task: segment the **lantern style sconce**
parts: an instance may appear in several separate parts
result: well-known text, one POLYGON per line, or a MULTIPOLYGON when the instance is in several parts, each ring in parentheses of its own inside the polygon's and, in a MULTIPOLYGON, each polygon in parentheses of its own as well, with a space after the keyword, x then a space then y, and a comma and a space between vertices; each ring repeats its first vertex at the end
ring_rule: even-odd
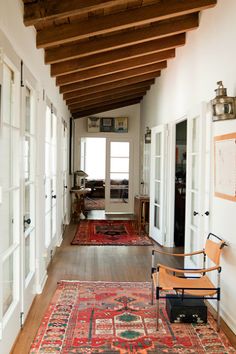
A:
POLYGON ((211 101, 213 112, 213 121, 217 121, 231 119, 235 119, 236 117, 236 106, 235 97, 228 97, 227 94, 227 90, 223 85, 222 81, 218 81, 217 83, 218 87, 215 91, 216 93, 216 97, 212 100, 211 101))
POLYGON ((145 144, 147 144, 151 143, 151 129, 148 127, 146 127, 145 140, 145 144))

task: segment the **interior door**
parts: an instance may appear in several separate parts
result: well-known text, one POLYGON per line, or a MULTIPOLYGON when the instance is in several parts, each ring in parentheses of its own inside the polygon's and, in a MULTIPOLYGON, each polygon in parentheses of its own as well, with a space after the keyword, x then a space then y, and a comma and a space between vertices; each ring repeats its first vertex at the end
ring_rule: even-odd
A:
POLYGON ((165 166, 166 144, 166 132, 167 130, 166 125, 162 125, 152 128, 151 141, 151 161, 150 184, 150 236, 157 242, 161 245, 165 245, 165 236, 166 232, 164 223, 165 219, 165 166))
MULTIPOLYGON (((206 112, 206 105, 203 104, 195 110, 190 112, 188 116, 187 131, 187 163, 186 186, 186 213, 185 236, 185 252, 189 253, 198 250, 202 248, 207 235, 204 235, 204 226, 205 218, 209 218, 205 209, 206 202, 205 193, 205 187, 206 183, 205 178, 207 172, 205 164, 206 150, 205 130, 206 112)), ((196 256, 192 257, 187 257, 186 266, 190 268, 199 267, 203 266, 202 265, 201 257, 196 256)))
POLYGON ((133 196, 132 185, 129 181, 132 179, 133 161, 133 152, 132 145, 130 140, 112 139, 107 139, 106 152, 106 169, 105 192, 105 213, 128 213, 132 212, 133 204, 133 196))
POLYGON ((24 138, 24 144, 23 151, 24 155, 23 187, 23 231, 22 254, 22 275, 21 279, 22 283, 22 314, 24 314, 24 318, 22 318, 22 323, 32 303, 35 293, 34 287, 35 275, 35 92, 31 86, 26 82, 21 92, 22 94, 22 110, 24 138))

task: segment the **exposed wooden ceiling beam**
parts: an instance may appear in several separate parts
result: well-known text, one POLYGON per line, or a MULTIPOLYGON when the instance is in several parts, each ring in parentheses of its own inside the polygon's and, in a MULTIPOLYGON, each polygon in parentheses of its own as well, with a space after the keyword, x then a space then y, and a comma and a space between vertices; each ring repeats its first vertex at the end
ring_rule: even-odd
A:
POLYGON ((81 97, 87 95, 93 94, 97 94, 99 92, 111 90, 115 89, 119 87, 123 87, 134 84, 140 83, 145 81, 148 85, 152 85, 155 81, 152 74, 146 74, 139 77, 131 78, 126 80, 122 80, 119 82, 111 83, 97 86, 86 89, 79 90, 64 94, 63 97, 65 100, 70 99, 77 97, 81 97))
POLYGON ((149 80, 148 82, 144 81, 145 82, 136 83, 131 85, 127 85, 122 87, 115 88, 111 90, 107 90, 101 91, 96 92, 96 96, 94 93, 89 94, 78 97, 74 97, 66 100, 67 105, 71 105, 79 103, 93 99, 102 97, 107 96, 111 94, 118 94, 123 93, 124 95, 127 91, 131 92, 139 90, 148 90, 153 82, 153 80, 149 80))
POLYGON ((74 119, 90 116, 96 114, 105 112, 116 109, 140 103, 140 102, 142 98, 135 98, 137 99, 132 99, 116 103, 112 103, 105 105, 99 106, 95 108, 91 108, 83 111, 73 113, 73 115, 72 115, 74 119))
POLYGON ((159 70, 164 69, 167 67, 167 63, 168 62, 165 61, 154 64, 148 65, 134 69, 131 69, 123 71, 118 73, 107 75, 93 79, 86 80, 77 82, 71 84, 65 85, 60 86, 60 93, 65 93, 75 91, 79 89, 85 89, 90 87, 94 87, 103 84, 108 84, 106 83, 116 82, 127 79, 129 78, 146 74, 153 72, 154 73, 158 75, 154 77, 160 76, 159 75, 159 70))
POLYGON ((114 63, 125 61, 132 58, 140 57, 144 55, 155 53, 179 47, 184 45, 186 36, 185 33, 146 42, 131 46, 126 48, 118 49, 83 58, 75 59, 54 64, 51 65, 51 76, 58 76, 87 69, 104 65, 114 63))
POLYGON ((48 48, 48 47, 67 43, 92 36, 103 34, 147 24, 153 22, 180 16, 203 10, 213 6, 217 3, 217 0, 170 0, 167 2, 165 1, 155 4, 125 11, 119 13, 111 14, 101 17, 95 17, 85 21, 62 25, 54 30, 51 28, 46 28, 37 32, 36 42, 38 48, 48 48))
POLYGON ((143 98, 144 94, 135 94, 131 95, 128 95, 125 97, 110 99, 107 100, 105 99, 93 104, 94 105, 89 104, 88 106, 84 106, 83 108, 79 109, 72 109, 70 110, 72 114, 76 112, 80 112, 87 109, 100 107, 104 105, 107 105, 113 103, 118 103, 127 100, 134 99, 136 98, 141 100, 143 98))
POLYGON ((121 62, 114 63, 101 66, 79 72, 71 73, 73 74, 62 75, 56 78, 56 85, 63 85, 74 82, 82 80, 86 80, 99 77, 110 74, 126 70, 133 68, 141 67, 147 65, 159 62, 175 57, 175 50, 171 48, 171 50, 145 55, 144 56, 126 60, 121 62))
POLYGON ((146 93, 147 90, 143 89, 138 89, 140 90, 135 90, 133 91, 114 94, 112 93, 109 95, 98 98, 95 97, 95 98, 78 103, 71 105, 68 106, 68 107, 70 111, 74 111, 78 109, 83 109, 97 104, 101 102, 105 102, 118 99, 126 99, 130 97, 132 98, 139 97, 143 97, 146 93))
POLYGON ((56 63, 61 61, 78 58, 120 48, 135 44, 142 43, 146 41, 157 39, 162 37, 169 36, 191 30, 198 27, 199 23, 198 17, 198 13, 179 17, 174 19, 161 22, 148 27, 136 29, 120 34, 116 34, 83 42, 51 48, 45 50, 45 63, 48 64, 56 63))
POLYGON ((27 26, 36 25, 44 22, 48 20, 57 20, 71 16, 86 13, 90 11, 96 11, 101 9, 105 9, 112 6, 122 3, 122 0, 71 0, 67 1, 49 0, 27 3, 24 4, 24 24, 27 26))

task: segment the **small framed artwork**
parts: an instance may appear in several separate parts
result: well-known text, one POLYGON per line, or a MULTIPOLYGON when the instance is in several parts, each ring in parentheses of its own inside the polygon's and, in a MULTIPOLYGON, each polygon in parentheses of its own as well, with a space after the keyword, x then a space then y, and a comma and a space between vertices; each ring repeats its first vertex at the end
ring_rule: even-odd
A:
POLYGON ((226 134, 227 135, 216 136, 214 139, 215 164, 215 196, 221 198, 236 202, 236 133, 226 134))
POLYGON ((117 132, 124 133, 128 132, 128 118, 126 117, 117 117, 115 118, 114 131, 117 132))
POLYGON ((112 118, 101 118, 101 122, 100 129, 101 132, 114 132, 114 119, 112 118))
POLYGON ((87 120, 87 131, 90 132, 96 132, 94 133, 100 132, 100 118, 96 117, 88 117, 87 120))

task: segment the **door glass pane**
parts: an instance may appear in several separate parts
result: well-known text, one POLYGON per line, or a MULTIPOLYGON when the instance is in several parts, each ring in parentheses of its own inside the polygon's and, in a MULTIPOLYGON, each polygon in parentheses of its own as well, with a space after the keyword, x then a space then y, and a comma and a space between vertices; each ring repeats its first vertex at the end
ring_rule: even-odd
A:
POLYGON ((111 172, 129 172, 129 158, 111 158, 111 162, 110 169, 111 172))
POLYGON ((154 203, 159 205, 160 203, 160 182, 155 182, 155 198, 154 203))
POLYGON ((28 181, 30 178, 30 138, 25 136, 24 147, 24 175, 25 181, 28 181))
POLYGON ((191 195, 191 207, 192 205, 191 212, 191 224, 195 226, 198 226, 199 216, 198 214, 194 216, 194 212, 198 212, 198 207, 197 202, 198 196, 197 194, 192 192, 191 195))
POLYGON ((10 127, 6 126, 2 126, 2 133, 0 141, 0 162, 1 166, 0 181, 0 185, 4 188, 8 189, 11 185, 11 150, 10 145, 11 147, 11 131, 10 127))
POLYGON ((110 162, 110 199, 112 199, 112 202, 125 202, 129 197, 129 142, 111 142, 110 149, 111 153, 110 162))
POLYGON ((3 315, 6 313, 13 301, 13 255, 10 255, 5 261, 3 264, 3 275, 2 273, 3 280, 2 287, 3 305, 3 315))
POLYGON ((30 210, 31 210, 30 205, 30 185, 26 185, 25 188, 25 197, 24 214, 24 231, 25 231, 29 228, 31 223, 30 210))
POLYGON ((0 206, 0 221, 1 219, 0 228, 0 235, 4 235, 4 237, 1 237, 1 248, 3 252, 7 250, 13 243, 13 229, 12 218, 9 216, 12 216, 12 203, 11 196, 12 198, 12 193, 8 192, 4 193, 3 194, 3 202, 0 206))
POLYGON ((197 117, 193 119, 192 134, 192 152, 195 152, 195 154, 198 150, 198 144, 199 138, 197 133, 198 131, 198 117, 197 117))
POLYGON ((110 153, 111 157, 129 157, 129 142, 111 142, 110 153))
POLYGON ((14 74, 7 65, 3 65, 3 103, 4 101, 3 110, 3 122, 6 123, 11 124, 12 122, 13 101, 12 99, 13 91, 14 74))
POLYGON ((30 133, 32 129, 31 128, 31 92, 29 88, 27 87, 26 86, 25 95, 25 131, 30 133))
POLYGON ((160 229, 160 207, 156 205, 154 207, 154 225, 156 228, 160 229))
POLYGON ((161 172, 161 158, 159 157, 155 157, 155 178, 156 180, 160 180, 161 172))
MULTIPOLYGON (((196 232, 192 229, 190 231, 190 253, 196 251, 197 247, 196 249, 196 236, 197 236, 196 232)), ((196 258, 196 256, 190 256, 191 261, 196 265, 197 265, 196 258)))
POLYGON ((155 137, 156 141, 156 151, 155 155, 158 156, 162 155, 161 154, 161 133, 157 133, 155 137))
POLYGON ((199 184, 198 177, 198 166, 197 168, 198 156, 196 155, 192 155, 192 189, 197 190, 198 190, 198 182, 199 184))
POLYGON ((25 279, 26 279, 30 272, 30 253, 31 247, 30 242, 31 238, 31 234, 29 234, 25 239, 25 259, 24 257, 25 265, 25 279))
POLYGON ((51 111, 50 107, 47 106, 46 110, 45 127, 45 140, 46 142, 50 142, 51 140, 51 111))
POLYGON ((13 129, 12 130, 12 147, 11 162, 12 180, 12 185, 15 186, 19 186, 20 176, 20 169, 17 167, 19 166, 20 152, 19 145, 20 147, 20 139, 19 130, 13 129))

